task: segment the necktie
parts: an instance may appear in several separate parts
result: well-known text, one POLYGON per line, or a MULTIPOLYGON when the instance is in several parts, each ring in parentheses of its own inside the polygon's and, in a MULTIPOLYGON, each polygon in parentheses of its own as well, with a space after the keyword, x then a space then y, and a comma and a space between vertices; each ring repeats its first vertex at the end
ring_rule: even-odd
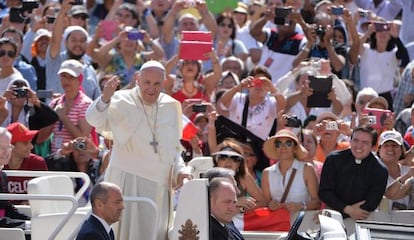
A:
POLYGON ((111 229, 109 233, 110 238, 111 240, 115 240, 114 233, 112 229, 111 229))

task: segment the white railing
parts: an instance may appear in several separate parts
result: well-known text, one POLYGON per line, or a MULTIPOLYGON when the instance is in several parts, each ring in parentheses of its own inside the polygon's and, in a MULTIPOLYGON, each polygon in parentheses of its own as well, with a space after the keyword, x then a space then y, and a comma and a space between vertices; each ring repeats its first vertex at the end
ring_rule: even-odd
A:
POLYGON ((75 198, 75 197, 68 195, 57 195, 35 194, 9 194, 1 193, 0 196, 0 200, 52 200, 65 201, 69 201, 73 204, 72 205, 71 209, 67 212, 59 222, 57 226, 48 237, 49 240, 54 240, 61 230, 62 230, 64 226, 74 214, 77 208, 78 202, 75 198))
MULTIPOLYGON (((76 211, 78 204, 78 200, 88 189, 91 183, 89 176, 85 173, 81 172, 50 171, 33 171, 11 170, 4 170, 7 176, 20 177, 36 177, 54 175, 66 175, 72 178, 81 178, 83 181, 83 185, 79 190, 74 197, 67 195, 51 195, 29 194, 2 194, 0 199, 11 200, 69 200, 73 202, 73 206, 65 217, 61 221, 57 227, 52 233, 49 237, 49 239, 54 239, 58 235, 60 231, 76 211), (6 198, 10 196, 10 198, 6 198)), ((158 208, 154 201, 149 198, 144 197, 130 196, 123 196, 123 200, 127 202, 142 202, 149 205, 154 210, 155 220, 154 226, 158 226, 160 221, 159 212, 158 208)), ((157 228, 155 227, 153 228, 152 239, 156 240, 157 235, 157 228)), ((71 239, 74 239, 76 233, 71 233, 71 239)))
POLYGON ((68 176, 72 178, 81 178, 83 181, 82 187, 79 190, 75 195, 75 199, 79 200, 82 195, 87 191, 91 184, 91 181, 89 177, 86 173, 81 172, 77 172, 55 171, 34 171, 14 170, 3 170, 3 172, 5 172, 7 176, 20 177, 38 177, 42 176, 59 175, 64 175, 68 176))

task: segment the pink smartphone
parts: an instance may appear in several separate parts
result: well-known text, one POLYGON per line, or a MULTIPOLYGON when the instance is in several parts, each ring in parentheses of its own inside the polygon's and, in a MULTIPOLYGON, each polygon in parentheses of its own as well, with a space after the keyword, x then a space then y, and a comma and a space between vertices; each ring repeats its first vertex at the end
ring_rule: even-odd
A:
POLYGON ((117 27, 117 22, 112 20, 103 20, 101 24, 102 26, 102 36, 105 40, 109 41, 113 39, 115 32, 115 31, 117 27))

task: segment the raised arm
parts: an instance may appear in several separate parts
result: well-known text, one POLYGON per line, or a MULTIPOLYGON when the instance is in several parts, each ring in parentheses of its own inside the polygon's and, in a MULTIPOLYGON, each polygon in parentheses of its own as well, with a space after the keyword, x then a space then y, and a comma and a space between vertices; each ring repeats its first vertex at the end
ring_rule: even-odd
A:
POLYGON ((222 72, 222 70, 217 57, 215 53, 216 52, 212 50, 212 51, 208 53, 208 56, 211 60, 213 67, 213 72, 206 75, 204 81, 204 85, 206 90, 206 94, 209 96, 213 93, 216 88, 218 82, 221 78, 222 72))
POLYGON ((66 13, 71 9, 72 5, 71 2, 74 0, 63 0, 62 5, 61 3, 61 8, 57 15, 53 28, 51 40, 49 48, 49 53, 51 58, 54 59, 57 57, 61 50, 61 47, 63 35, 64 30, 67 25, 66 13))

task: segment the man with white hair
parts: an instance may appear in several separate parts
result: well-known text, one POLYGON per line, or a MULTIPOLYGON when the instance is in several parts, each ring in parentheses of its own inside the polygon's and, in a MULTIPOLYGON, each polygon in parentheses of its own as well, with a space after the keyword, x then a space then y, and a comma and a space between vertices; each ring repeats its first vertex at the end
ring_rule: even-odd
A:
POLYGON ((110 162, 105 174, 105 180, 119 185, 124 196, 134 196, 147 197, 153 200, 157 206, 160 218, 158 225, 153 223, 154 214, 151 208, 133 204, 127 206, 118 226, 114 228, 116 239, 151 239, 151 231, 155 228, 157 232, 156 239, 167 239, 167 233, 171 223, 172 209, 170 190, 174 180, 180 181, 184 177, 190 177, 189 174, 181 173, 184 165, 180 156, 181 150, 180 140, 182 133, 182 115, 180 103, 168 95, 161 92, 166 73, 163 64, 152 60, 143 64, 138 74, 136 74, 137 87, 131 89, 115 92, 120 82, 117 76, 110 78, 103 88, 103 94, 87 109, 86 118, 89 123, 95 127, 98 132, 112 132, 114 144, 112 150, 110 162))
POLYGON ((79 26, 70 26, 65 29, 65 23, 66 13, 74 6, 71 4, 73 0, 64 0, 62 3, 61 8, 56 18, 52 33, 51 41, 46 56, 46 66, 47 70, 46 75, 46 89, 51 90, 55 93, 62 93, 63 91, 62 87, 59 81, 59 76, 57 73, 63 61, 70 59, 82 61, 84 65, 82 87, 85 94, 92 99, 96 99, 100 95, 100 91, 97 82, 95 71, 89 62, 85 57, 85 53, 87 48, 88 33, 85 29, 79 26), (64 42, 65 49, 62 49, 62 39, 64 42))

